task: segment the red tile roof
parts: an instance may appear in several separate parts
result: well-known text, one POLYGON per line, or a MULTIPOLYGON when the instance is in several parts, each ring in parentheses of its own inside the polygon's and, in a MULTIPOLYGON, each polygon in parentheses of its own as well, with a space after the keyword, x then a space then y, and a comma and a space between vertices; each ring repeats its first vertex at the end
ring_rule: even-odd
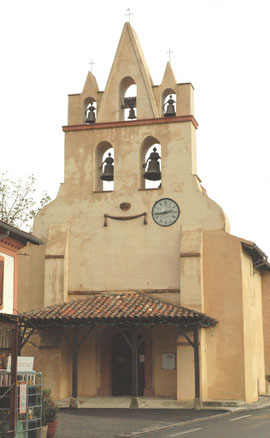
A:
POLYGON ((141 293, 97 293, 85 298, 42 308, 22 314, 24 322, 28 322, 37 326, 44 326, 50 324, 70 325, 83 324, 106 324, 129 323, 150 323, 165 324, 169 323, 184 326, 198 324, 205 327, 216 325, 217 320, 197 311, 179 305, 168 303, 157 298, 141 293))

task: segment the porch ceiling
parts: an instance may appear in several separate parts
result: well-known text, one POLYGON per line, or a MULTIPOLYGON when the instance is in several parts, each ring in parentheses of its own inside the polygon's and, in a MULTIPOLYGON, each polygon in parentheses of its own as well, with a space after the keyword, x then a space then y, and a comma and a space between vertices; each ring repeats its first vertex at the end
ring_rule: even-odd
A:
POLYGON ((109 325, 132 324, 147 324, 154 325, 158 324, 175 325, 185 327, 196 326, 207 327, 216 325, 218 321, 215 319, 203 313, 176 304, 168 303, 157 298, 138 292, 135 293, 127 292, 121 293, 97 293, 82 299, 54 305, 30 311, 22 314, 20 318, 27 325, 38 328, 53 325, 69 326, 82 325, 109 325))

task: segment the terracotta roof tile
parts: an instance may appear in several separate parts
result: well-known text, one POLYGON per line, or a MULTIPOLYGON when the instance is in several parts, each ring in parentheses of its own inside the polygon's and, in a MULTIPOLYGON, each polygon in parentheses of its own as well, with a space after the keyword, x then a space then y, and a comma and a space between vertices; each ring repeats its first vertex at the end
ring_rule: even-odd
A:
POLYGON ((23 321, 28 321, 36 326, 42 326, 51 322, 59 324, 67 324, 74 321, 78 324, 101 324, 123 322, 130 323, 134 322, 145 323, 171 323, 179 325, 188 325, 199 324, 203 326, 211 326, 216 325, 217 321, 203 313, 175 304, 167 303, 157 298, 141 293, 125 293, 97 293, 85 298, 38 309, 22 314, 23 321))

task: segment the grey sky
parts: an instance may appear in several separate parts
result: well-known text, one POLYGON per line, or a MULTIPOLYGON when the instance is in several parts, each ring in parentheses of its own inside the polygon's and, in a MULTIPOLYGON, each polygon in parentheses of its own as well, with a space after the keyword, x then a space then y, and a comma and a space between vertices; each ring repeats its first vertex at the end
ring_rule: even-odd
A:
POLYGON ((0 110, 1 128, 0 132, 1 152, 0 170, 8 170, 12 176, 27 172, 36 174, 41 189, 47 189, 54 198, 63 179, 63 159, 64 137, 61 126, 67 123, 67 94, 82 92, 91 59, 95 62, 93 68, 100 90, 104 89, 123 26, 127 18, 124 14, 131 7, 131 23, 138 35, 154 84, 160 84, 168 57, 167 50, 172 49, 171 63, 178 82, 192 82, 195 89, 195 116, 199 124, 197 134, 198 174, 210 197, 220 204, 228 216, 233 234, 255 241, 270 256, 270 244, 269 225, 270 219, 269 196, 270 181, 269 164, 270 137, 269 130, 270 75, 269 58, 270 29, 269 24, 270 2, 266 0, 172 0, 168 2, 120 0, 112 2, 105 1, 31 0, 2 2, 0 7, 1 66, 0 74, 1 100, 0 110))

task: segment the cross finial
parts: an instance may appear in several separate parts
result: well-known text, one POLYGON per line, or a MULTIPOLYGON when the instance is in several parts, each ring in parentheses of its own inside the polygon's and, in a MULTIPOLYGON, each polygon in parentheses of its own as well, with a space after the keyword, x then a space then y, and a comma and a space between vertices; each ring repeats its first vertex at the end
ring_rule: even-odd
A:
POLYGON ((173 51, 171 51, 170 47, 168 52, 166 52, 169 56, 169 62, 171 62, 171 53, 172 55, 173 51))
POLYGON ((92 60, 92 58, 90 62, 91 63, 87 63, 90 65, 91 74, 92 73, 93 65, 95 64, 92 60))
POLYGON ((136 15, 132 13, 131 12, 130 8, 127 9, 128 13, 124 15, 129 17, 129 24, 130 22, 130 16, 132 15, 136 15))

